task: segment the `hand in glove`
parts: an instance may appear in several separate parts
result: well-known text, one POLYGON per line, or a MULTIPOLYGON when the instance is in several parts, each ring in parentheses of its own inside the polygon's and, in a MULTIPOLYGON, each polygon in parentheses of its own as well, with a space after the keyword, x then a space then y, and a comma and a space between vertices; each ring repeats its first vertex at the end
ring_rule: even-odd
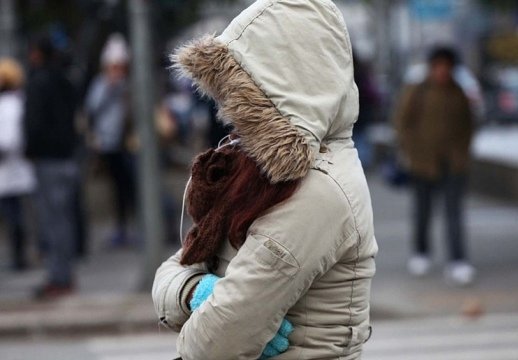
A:
POLYGON ((284 319, 281 324, 280 328, 275 336, 267 345, 263 351, 260 360, 268 359, 279 355, 287 351, 289 347, 289 341, 288 337, 293 331, 293 326, 288 320, 284 319))
MULTIPOLYGON (((289 347, 289 342, 288 337, 293 331, 293 325, 288 320, 284 319, 281 324, 280 328, 274 337, 266 346, 260 358, 260 360, 268 359, 279 355, 287 351, 289 347)), ((192 311, 194 311, 200 307, 208 298, 213 292, 215 285, 220 278, 217 276, 212 274, 208 274, 203 276, 193 292, 192 297, 189 303, 192 311)))

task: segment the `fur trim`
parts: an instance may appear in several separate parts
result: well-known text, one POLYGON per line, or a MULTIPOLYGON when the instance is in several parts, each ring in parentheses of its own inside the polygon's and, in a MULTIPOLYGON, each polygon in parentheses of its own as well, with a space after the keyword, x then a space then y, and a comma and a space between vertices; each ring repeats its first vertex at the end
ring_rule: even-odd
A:
POLYGON ((254 159, 261 169, 265 172, 272 183, 293 180, 304 177, 310 169, 313 159, 313 155, 309 145, 303 134, 287 118, 282 115, 272 102, 256 84, 251 77, 239 64, 230 53, 226 45, 212 36, 206 36, 179 49, 172 57, 173 64, 183 75, 192 79, 196 82, 199 90, 215 99, 219 105, 219 112, 218 117, 232 124, 241 139, 241 145, 245 152, 254 159))

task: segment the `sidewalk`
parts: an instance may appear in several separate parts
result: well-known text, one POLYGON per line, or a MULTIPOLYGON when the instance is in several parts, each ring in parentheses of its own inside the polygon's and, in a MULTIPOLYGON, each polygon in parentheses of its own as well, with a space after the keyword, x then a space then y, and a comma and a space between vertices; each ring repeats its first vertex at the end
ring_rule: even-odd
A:
POLYGON ((18 274, 0 272, 0 337, 10 337, 50 335, 54 336, 85 335, 96 333, 130 332, 144 330, 156 329, 157 321, 149 293, 137 293, 141 277, 140 269, 141 260, 138 249, 128 249, 108 250, 101 248, 93 249, 91 257, 81 262, 77 268, 78 293, 55 301, 37 302, 32 300, 32 290, 44 281, 44 272, 41 268, 18 274))
POLYGON ((369 179, 374 207, 376 234, 380 249, 377 261, 377 274, 373 281, 372 298, 373 317, 393 318, 456 315, 480 310, 484 312, 518 312, 518 289, 516 285, 518 278, 518 203, 508 203, 470 194, 466 204, 467 235, 471 258, 479 273, 477 281, 473 286, 466 288, 454 288, 445 284, 442 277, 443 266, 445 262, 445 251, 443 211, 444 206, 440 201, 436 204, 433 231, 433 243, 435 267, 432 275, 422 279, 416 279, 407 274, 405 266, 411 249, 410 245, 411 231, 410 227, 411 203, 410 193, 405 190, 393 190, 386 187, 378 177, 369 179))
MULTIPOLYGON (((41 266, 22 273, 14 273, 0 267, 0 338, 97 334, 102 333, 124 333, 151 329, 156 330, 158 323, 149 291, 141 292, 143 251, 140 245, 124 248, 110 249, 107 241, 112 230, 111 207, 112 198, 108 184, 102 179, 90 179, 87 190, 88 218, 90 225, 90 255, 78 263, 76 274, 77 292, 72 296, 53 302, 37 302, 32 299, 33 289, 44 281, 45 273, 41 266)), ((180 204, 184 186, 188 175, 186 170, 177 170, 167 175, 168 188, 177 205, 180 204)), ((5 241, 3 229, 0 229, 0 264, 7 264, 7 245, 5 241)), ((175 251, 172 245, 164 256, 175 251)))
MULTIPOLYGON (((518 274, 518 206, 476 196, 469 196, 467 216, 472 258, 479 271, 479 277, 475 286, 465 289, 452 288, 443 283, 441 266, 444 258, 444 245, 441 240, 442 226, 434 226, 437 263, 436 271, 429 278, 415 279, 406 274, 405 265, 410 250, 409 241, 409 230, 410 198, 406 192, 390 190, 375 176, 369 179, 374 206, 377 238, 380 246, 380 252, 377 260, 378 272, 373 284, 372 297, 372 313, 374 321, 386 319, 403 319, 411 317, 450 316, 457 317, 463 313, 518 313, 518 289, 516 285, 518 274)), ((149 293, 134 293, 138 288, 140 277, 141 251, 137 249, 121 249, 108 252, 102 243, 107 224, 97 219, 93 231, 95 245, 91 257, 80 265, 78 271, 79 291, 77 295, 52 303, 35 303, 30 300, 31 289, 43 279, 43 270, 34 270, 19 275, 0 271, 0 338, 111 333, 124 333, 143 330, 157 330, 157 322, 149 293)), ((175 198, 179 199, 183 190, 185 173, 171 179, 175 198)))

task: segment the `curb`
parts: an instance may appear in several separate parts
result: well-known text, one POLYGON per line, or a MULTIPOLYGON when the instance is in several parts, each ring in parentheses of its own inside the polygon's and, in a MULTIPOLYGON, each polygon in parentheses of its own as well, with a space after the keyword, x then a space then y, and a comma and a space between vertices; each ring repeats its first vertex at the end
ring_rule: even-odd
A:
POLYGON ((150 296, 146 295, 111 296, 81 297, 73 297, 50 303, 43 303, 25 302, 6 304, 0 304, 0 338, 46 337, 79 336, 79 335, 125 333, 142 331, 157 330, 158 323, 150 296))

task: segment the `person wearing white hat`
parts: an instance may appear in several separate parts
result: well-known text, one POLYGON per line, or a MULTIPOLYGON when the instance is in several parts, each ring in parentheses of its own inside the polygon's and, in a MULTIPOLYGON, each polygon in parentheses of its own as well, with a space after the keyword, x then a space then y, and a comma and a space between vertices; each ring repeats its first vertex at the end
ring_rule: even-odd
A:
POLYGON ((117 228, 110 241, 113 246, 121 245, 128 242, 127 225, 128 212, 134 208, 134 184, 133 157, 126 147, 130 126, 128 106, 128 91, 127 70, 130 59, 128 46, 123 36, 117 33, 111 35, 108 39, 101 55, 102 72, 93 81, 86 98, 86 111, 90 120, 92 143, 93 149, 99 156, 109 173, 116 197, 117 215, 117 228))

